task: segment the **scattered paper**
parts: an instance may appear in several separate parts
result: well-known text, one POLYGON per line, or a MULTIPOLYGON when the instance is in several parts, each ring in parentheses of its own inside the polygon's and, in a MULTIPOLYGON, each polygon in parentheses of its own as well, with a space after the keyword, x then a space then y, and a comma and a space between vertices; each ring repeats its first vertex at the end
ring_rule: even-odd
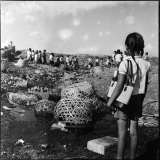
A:
POLYGON ((3 109, 10 110, 12 110, 6 106, 3 106, 3 109))

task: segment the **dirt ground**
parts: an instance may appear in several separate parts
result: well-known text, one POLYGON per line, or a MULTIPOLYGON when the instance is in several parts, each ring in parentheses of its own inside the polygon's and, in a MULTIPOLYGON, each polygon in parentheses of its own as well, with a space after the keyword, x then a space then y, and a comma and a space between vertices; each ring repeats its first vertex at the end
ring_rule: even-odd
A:
MULTIPOLYGON (((68 133, 63 132, 60 130, 50 130, 51 126, 55 121, 53 120, 47 123, 43 123, 36 121, 17 121, 10 115, 8 111, 2 108, 2 106, 8 106, 7 100, 1 99, 1 112, 3 112, 3 115, 1 115, 1 160, 16 159, 116 159, 116 152, 117 148, 115 147, 109 150, 104 156, 87 150, 87 141, 91 140, 105 136, 110 136, 117 137, 117 125, 112 115, 106 115, 106 117, 110 117, 110 125, 104 124, 103 123, 103 127, 106 126, 105 129, 101 128, 97 129, 101 122, 97 122, 92 132, 88 132, 77 136, 74 132, 68 133), (15 145, 16 141, 20 139, 24 140, 24 145, 15 145)), ((139 144, 138 148, 137 159, 159 159, 159 127, 139 127, 139 144)), ((154 65, 155 59, 152 63, 153 65, 152 70, 149 76, 149 82, 148 91, 144 101, 143 110, 143 114, 158 114, 159 112, 158 106, 159 101, 158 96, 158 76, 159 70, 158 65, 154 65)), ((113 74, 114 68, 105 68, 104 73, 99 76, 91 77, 86 71, 86 74, 82 74, 78 82, 86 80, 92 83, 95 88, 97 93, 103 97, 107 95, 110 80, 113 74)), ((125 159, 130 159, 130 140, 128 134, 125 155, 125 159)), ((3 94, 3 90, 1 88, 1 95, 3 94)))

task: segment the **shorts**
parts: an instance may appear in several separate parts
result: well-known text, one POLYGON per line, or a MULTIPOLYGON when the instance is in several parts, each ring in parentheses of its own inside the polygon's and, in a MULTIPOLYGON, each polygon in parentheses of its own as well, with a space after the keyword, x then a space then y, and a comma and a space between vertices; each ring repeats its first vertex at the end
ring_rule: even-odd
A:
POLYGON ((142 118, 142 106, 145 94, 139 94, 137 95, 133 95, 130 100, 128 105, 123 108, 122 110, 116 109, 115 113, 114 114, 114 118, 119 119, 126 120, 130 119, 129 120, 137 121, 141 116, 142 118))

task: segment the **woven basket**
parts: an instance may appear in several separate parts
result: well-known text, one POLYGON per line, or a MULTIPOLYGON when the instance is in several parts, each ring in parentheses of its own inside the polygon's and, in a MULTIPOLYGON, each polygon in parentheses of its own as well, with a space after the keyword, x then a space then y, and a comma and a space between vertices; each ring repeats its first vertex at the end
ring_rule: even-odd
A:
POLYGON ((93 92, 94 94, 94 90, 93 87, 90 83, 85 81, 85 82, 80 83, 76 83, 71 85, 66 88, 62 89, 61 93, 61 97, 62 99, 65 98, 69 98, 67 99, 72 98, 70 99, 77 98, 83 98, 88 96, 92 94, 93 92))
POLYGON ((86 124, 90 122, 92 122, 92 103, 89 98, 83 99, 80 98, 76 99, 61 99, 57 104, 54 109, 53 113, 55 118, 59 121, 65 121, 65 122, 70 124, 71 125, 77 125, 86 124))
POLYGON ((53 114, 53 110, 56 105, 56 103, 51 101, 45 100, 46 99, 42 100, 41 100, 37 102, 34 109, 35 117, 39 120, 51 121, 54 117, 53 114))
POLYGON ((9 66, 8 61, 8 59, 2 59, 1 62, 1 71, 3 71, 7 70, 9 66))

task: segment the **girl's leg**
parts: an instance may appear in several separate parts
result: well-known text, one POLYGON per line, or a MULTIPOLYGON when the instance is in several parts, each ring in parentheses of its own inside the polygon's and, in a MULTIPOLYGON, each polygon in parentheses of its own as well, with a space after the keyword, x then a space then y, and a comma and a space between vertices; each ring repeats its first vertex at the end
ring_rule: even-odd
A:
POLYGON ((118 125, 118 144, 117 155, 117 159, 124 159, 125 146, 127 133, 127 125, 128 121, 126 120, 127 121, 123 120, 119 119, 118 121, 117 119, 118 125))
POLYGON ((138 146, 138 121, 134 121, 130 120, 130 130, 131 144, 131 159, 135 159, 136 158, 136 154, 138 146))

